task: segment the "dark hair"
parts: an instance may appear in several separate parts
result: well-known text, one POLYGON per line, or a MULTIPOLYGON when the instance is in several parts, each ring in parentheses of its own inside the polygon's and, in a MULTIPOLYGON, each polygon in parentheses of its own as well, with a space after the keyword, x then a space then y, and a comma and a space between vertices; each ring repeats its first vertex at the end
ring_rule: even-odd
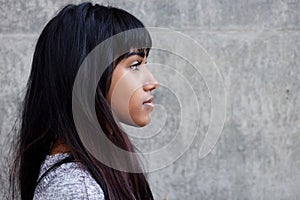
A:
MULTIPOLYGON (((69 5, 65 7, 46 25, 39 38, 34 53, 31 72, 27 85, 27 91, 24 99, 18 140, 16 157, 10 179, 13 199, 16 194, 16 190, 20 190, 21 199, 32 199, 38 177, 41 164, 51 149, 53 144, 58 138, 62 138, 71 151, 72 157, 82 163, 101 187, 107 199, 154 199, 144 173, 137 173, 123 172, 109 167, 96 160, 84 147, 75 128, 72 112, 72 89, 76 75, 81 64, 87 56, 99 43, 112 36, 121 32, 137 28, 145 27, 139 20, 124 10, 112 7, 83 3, 78 5, 69 5)), ((124 57, 108 50, 106 54, 120 57, 106 69, 99 82, 95 97, 95 108, 98 120, 104 132, 111 141, 120 147, 128 151, 134 152, 135 148, 124 131, 118 125, 114 119, 106 97, 115 65, 124 57), (114 134, 110 134, 107 123, 112 130, 114 134)), ((146 30, 143 35, 135 35, 137 40, 143 40, 146 46, 151 46, 151 39, 149 34, 146 30)), ((133 158, 132 165, 139 165, 138 158, 133 158)), ((148 55, 149 48, 145 49, 148 55)))

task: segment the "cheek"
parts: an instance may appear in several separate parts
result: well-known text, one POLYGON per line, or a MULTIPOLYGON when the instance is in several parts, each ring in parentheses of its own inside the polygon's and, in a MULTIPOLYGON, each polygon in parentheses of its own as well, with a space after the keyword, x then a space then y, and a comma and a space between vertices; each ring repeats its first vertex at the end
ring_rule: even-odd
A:
POLYGON ((150 120, 149 113, 150 111, 148 110, 142 105, 145 97, 142 81, 143 79, 143 73, 125 72, 127 71, 118 70, 113 74, 111 87, 109 90, 108 99, 115 117, 124 123, 129 125, 136 126, 144 126, 148 124, 150 120))
POLYGON ((128 74, 121 77, 117 80, 116 79, 112 81, 112 87, 110 88, 109 95, 108 95, 111 107, 115 116, 116 117, 122 122, 126 123, 127 124, 131 124, 135 122, 132 118, 135 114, 138 109, 137 108, 139 103, 139 99, 138 96, 139 96, 136 91, 139 90, 139 83, 133 80, 135 79, 129 75, 131 74, 128 74))
POLYGON ((108 100, 112 107, 122 104, 123 105, 126 101, 127 103, 127 107, 129 102, 130 97, 134 91, 137 84, 131 76, 124 70, 115 70, 113 74, 111 84, 108 95, 108 100))
POLYGON ((141 109, 141 103, 138 92, 136 90, 130 98, 129 103, 129 113, 132 120, 135 121, 136 118, 140 115, 141 109))
POLYGON ((135 91, 133 95, 131 97, 129 103, 129 109, 130 121, 133 123, 129 125, 142 127, 148 124, 150 120, 150 115, 149 117, 150 112, 147 108, 143 106, 143 100, 141 97, 142 91, 143 93, 142 88, 139 88, 139 89, 135 91))

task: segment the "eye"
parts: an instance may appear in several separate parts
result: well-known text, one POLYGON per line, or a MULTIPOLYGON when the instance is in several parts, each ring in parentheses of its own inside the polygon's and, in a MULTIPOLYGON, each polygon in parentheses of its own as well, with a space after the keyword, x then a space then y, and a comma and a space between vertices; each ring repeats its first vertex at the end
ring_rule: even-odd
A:
POLYGON ((139 70, 139 65, 143 62, 141 61, 134 61, 130 66, 131 69, 135 70, 139 70))

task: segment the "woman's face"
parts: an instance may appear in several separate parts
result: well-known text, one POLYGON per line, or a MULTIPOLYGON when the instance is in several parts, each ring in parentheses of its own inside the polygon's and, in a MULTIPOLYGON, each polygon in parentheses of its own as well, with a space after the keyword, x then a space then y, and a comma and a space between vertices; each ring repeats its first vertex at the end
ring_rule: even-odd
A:
POLYGON ((112 77, 111 84, 108 93, 107 97, 108 101, 112 108, 114 115, 122 122, 129 125, 142 127, 148 124, 150 120, 150 113, 154 107, 153 98, 151 91, 156 88, 158 84, 157 80, 153 77, 152 73, 147 69, 146 62, 146 55, 144 52, 133 50, 122 60, 118 63, 113 72, 112 77))

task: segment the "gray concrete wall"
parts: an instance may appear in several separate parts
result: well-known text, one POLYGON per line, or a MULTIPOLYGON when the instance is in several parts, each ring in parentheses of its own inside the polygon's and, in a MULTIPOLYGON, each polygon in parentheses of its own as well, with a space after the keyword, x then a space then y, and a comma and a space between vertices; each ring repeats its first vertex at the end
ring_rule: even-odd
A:
MULTIPOLYGON (((222 134, 213 150, 203 159, 198 159, 198 152, 204 135, 208 128, 211 111, 209 94, 204 82, 206 77, 198 78, 198 98, 201 110, 198 135, 186 152, 172 164, 160 170, 150 173, 149 177, 155 198, 162 199, 165 195, 169 199, 295 199, 300 199, 300 131, 300 66, 300 0, 264 0, 242 1, 228 0, 146 1, 122 0, 108 3, 120 7, 132 13, 144 22, 146 26, 172 28, 191 37, 204 47, 218 68, 222 76, 227 97, 226 106, 226 116, 222 134)), ((36 40, 46 22, 50 20, 59 8, 68 3, 82 2, 76 1, 0 0, 0 120, 1 164, 0 183, 2 196, 7 188, 7 176, 6 159, 11 138, 10 130, 16 116, 17 107, 22 97, 30 69, 30 65, 36 40)), ((159 139, 150 142, 155 149, 171 136, 178 121, 178 104, 171 104, 163 134, 164 141, 159 139)), ((169 55, 163 57, 158 53, 153 53, 153 58, 163 63, 175 65, 174 61, 167 60, 169 55)), ((166 90, 159 89, 157 95, 161 102, 168 102, 166 90)), ((190 51, 197 57, 197 52, 190 51)), ((152 69, 158 73, 160 69, 152 69)), ((97 1, 100 3, 109 1, 97 1)))

